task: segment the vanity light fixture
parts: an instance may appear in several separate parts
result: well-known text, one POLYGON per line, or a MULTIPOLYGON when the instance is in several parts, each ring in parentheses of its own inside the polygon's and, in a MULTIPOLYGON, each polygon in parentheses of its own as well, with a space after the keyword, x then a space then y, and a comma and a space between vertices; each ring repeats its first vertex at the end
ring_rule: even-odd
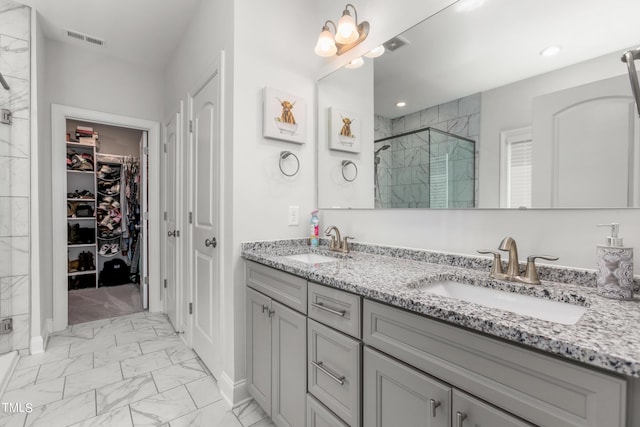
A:
POLYGON ((554 45, 547 47, 541 51, 540 50, 540 55, 544 57, 547 57, 555 55, 559 53, 562 49, 562 47, 558 45, 554 45))
POLYGON ((397 108, 398 107, 401 108, 406 106, 406 102, 404 101, 399 101, 395 104, 397 108))
POLYGON ((362 57, 358 57, 349 62, 346 66, 345 64, 345 68, 350 69, 356 69, 361 67, 364 63, 364 61, 362 57))
POLYGON ((373 49, 364 55, 365 57, 373 59, 378 57, 385 53, 385 49, 384 47, 385 46, 381 45, 373 49))
POLYGON ((340 55, 353 48, 366 39, 370 27, 367 21, 358 24, 357 16, 357 12, 354 6, 349 3, 345 7, 337 26, 333 21, 327 20, 323 26, 314 51, 318 55, 324 57, 329 57, 335 54, 340 55), (330 31, 329 24, 333 25, 334 33, 330 31), (351 15, 349 8, 351 8, 355 17, 351 15))

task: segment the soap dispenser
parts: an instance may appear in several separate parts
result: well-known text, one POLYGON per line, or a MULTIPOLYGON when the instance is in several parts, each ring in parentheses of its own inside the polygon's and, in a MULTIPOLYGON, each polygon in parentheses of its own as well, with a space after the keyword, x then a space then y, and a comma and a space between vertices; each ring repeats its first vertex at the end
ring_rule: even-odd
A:
POLYGON ((623 247, 623 239, 618 236, 619 230, 619 223, 612 223, 610 224, 598 224, 598 226, 611 227, 611 232, 609 237, 608 235, 605 245, 596 245, 598 271, 597 274, 597 293, 602 296, 609 298, 621 300, 631 300, 633 297, 633 248, 623 247))

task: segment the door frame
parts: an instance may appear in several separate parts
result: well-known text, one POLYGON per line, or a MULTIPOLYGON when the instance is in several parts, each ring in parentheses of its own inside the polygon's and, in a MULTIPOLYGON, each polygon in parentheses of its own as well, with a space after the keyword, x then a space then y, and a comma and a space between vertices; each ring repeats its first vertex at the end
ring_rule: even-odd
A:
POLYGON ((58 104, 52 104, 51 110, 52 152, 52 194, 59 194, 61 197, 52 197, 53 269, 53 316, 52 332, 66 329, 68 325, 68 295, 66 261, 66 227, 60 226, 66 222, 64 206, 66 202, 63 193, 66 186, 66 169, 61 166, 65 164, 66 145, 60 146, 66 132, 66 119, 72 119, 142 130, 148 132, 148 156, 147 154, 149 184, 147 197, 148 201, 147 231, 149 240, 148 262, 149 304, 149 312, 161 312, 160 289, 160 192, 159 179, 160 157, 160 123, 153 121, 91 110, 58 104))
MULTIPOLYGON (((187 228, 183 226, 183 209, 184 203, 181 196, 183 181, 182 173, 184 130, 184 102, 180 100, 176 109, 169 115, 169 119, 164 122, 162 126, 163 133, 162 138, 163 143, 162 166, 163 175, 166 177, 166 172, 168 160, 167 145, 167 139, 168 135, 167 128, 172 121, 175 121, 175 157, 175 169, 176 185, 175 190, 176 216, 175 221, 177 230, 183 230, 187 228)), ((175 322, 174 327, 177 331, 184 332, 184 326, 181 318, 183 310, 181 306, 183 287, 184 282, 181 277, 183 268, 183 243, 186 233, 182 232, 179 238, 176 238, 176 244, 175 287, 175 322)), ((166 186, 163 187, 161 194, 162 200, 161 204, 163 212, 163 218, 161 222, 161 260, 165 260, 166 255, 167 235, 167 220, 164 219, 164 212, 166 212, 166 186)), ((167 292, 163 290, 162 306, 165 313, 168 313, 167 300, 165 296, 167 292)), ((167 279, 166 263, 162 262, 162 275, 163 281, 167 279)))

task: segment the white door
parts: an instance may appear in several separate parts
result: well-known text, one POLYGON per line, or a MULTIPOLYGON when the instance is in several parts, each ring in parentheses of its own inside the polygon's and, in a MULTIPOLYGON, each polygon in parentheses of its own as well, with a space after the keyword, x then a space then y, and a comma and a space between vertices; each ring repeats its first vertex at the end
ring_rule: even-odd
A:
POLYGON ((165 311, 175 329, 179 329, 177 312, 178 284, 177 278, 178 256, 179 252, 178 245, 180 234, 178 227, 177 189, 179 188, 179 175, 177 171, 179 163, 179 141, 180 135, 178 131, 181 118, 181 112, 177 112, 165 126, 165 133, 166 139, 164 151, 164 163, 165 167, 164 180, 164 198, 165 240, 164 263, 163 298, 165 311))
POLYGON ((139 255, 140 290, 143 309, 148 309, 148 265, 147 261, 148 247, 148 204, 147 200, 148 188, 148 143, 147 132, 143 131, 140 143, 141 155, 141 167, 140 172, 141 174, 139 191, 141 215, 141 227, 137 245, 138 244, 140 248, 139 255))
POLYGON ((192 161, 191 165, 192 183, 192 260, 193 264, 192 315, 191 324, 192 346, 213 374, 218 378, 219 368, 220 340, 219 331, 219 253, 218 248, 219 214, 219 178, 218 173, 220 141, 220 114, 219 87, 220 77, 217 69, 210 78, 190 96, 190 119, 192 123, 192 161))
POLYGON ((638 204, 638 185, 635 178, 638 173, 638 161, 639 133, 634 102, 626 75, 608 79, 536 97, 533 102, 533 206, 538 207, 590 208, 631 207, 638 204))

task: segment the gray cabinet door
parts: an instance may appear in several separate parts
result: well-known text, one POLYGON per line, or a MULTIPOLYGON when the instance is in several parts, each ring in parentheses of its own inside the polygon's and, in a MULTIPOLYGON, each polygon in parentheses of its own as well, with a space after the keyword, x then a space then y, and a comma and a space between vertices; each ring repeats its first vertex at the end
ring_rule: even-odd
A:
POLYGON ((363 425, 369 427, 450 427, 451 401, 451 388, 447 385, 435 380, 416 370, 384 355, 366 346, 363 355, 363 425))
POLYGON ((306 418, 306 355, 305 351, 306 343, 306 317, 299 313, 273 300, 271 321, 272 341, 272 403, 271 418, 278 427, 304 427, 306 418))
POLYGON ((454 389, 452 399, 452 425, 455 427, 533 427, 533 425, 525 422, 505 412, 500 410, 458 390, 454 389))
POLYGON ((271 299, 247 287, 246 325, 246 362, 248 390, 251 395, 267 414, 271 416, 271 355, 272 329, 269 314, 271 307, 271 299))

